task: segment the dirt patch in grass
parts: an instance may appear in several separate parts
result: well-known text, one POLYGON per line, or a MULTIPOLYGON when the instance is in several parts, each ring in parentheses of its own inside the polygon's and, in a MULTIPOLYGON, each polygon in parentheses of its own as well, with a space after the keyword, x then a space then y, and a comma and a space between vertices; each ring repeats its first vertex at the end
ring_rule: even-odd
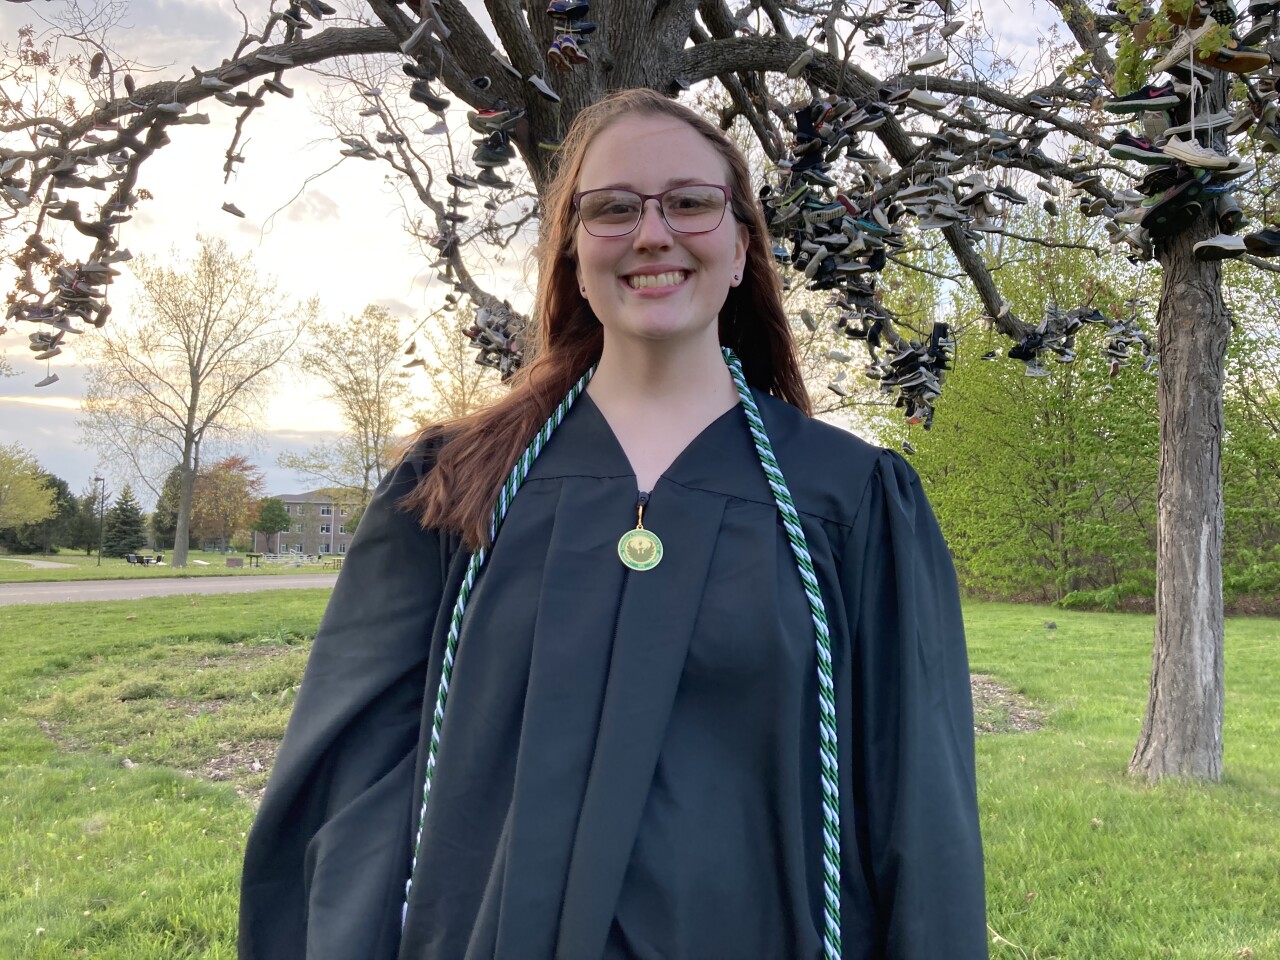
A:
POLYGON ((232 783, 239 795, 248 800, 256 807, 264 791, 266 778, 274 761, 280 740, 253 740, 243 744, 220 743, 219 747, 228 751, 207 761, 197 771, 187 771, 192 775, 214 781, 232 783))
POLYGON ((186 649, 176 645, 148 652, 143 658, 96 657, 88 670, 65 676, 41 698, 23 709, 36 720, 42 732, 65 753, 108 753, 126 766, 141 764, 165 766, 201 780, 227 783, 254 806, 259 801, 276 754, 305 663, 307 648, 303 645, 253 641, 186 649))
POLYGON ((1029 732, 1040 729, 1044 723, 1044 717, 1026 698, 1004 686, 991 676, 975 674, 971 676, 971 688, 975 718, 975 731, 979 734, 1029 732))

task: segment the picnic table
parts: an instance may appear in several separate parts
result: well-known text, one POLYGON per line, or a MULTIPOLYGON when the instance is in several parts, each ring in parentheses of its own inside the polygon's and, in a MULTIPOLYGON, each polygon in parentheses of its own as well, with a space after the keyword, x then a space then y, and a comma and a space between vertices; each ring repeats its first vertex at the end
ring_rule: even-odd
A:
POLYGON ((248 552, 244 555, 249 567, 260 567, 263 553, 248 552))
POLYGON ((321 562, 323 567, 330 567, 338 569, 342 568, 344 558, 341 556, 333 556, 325 559, 321 562))

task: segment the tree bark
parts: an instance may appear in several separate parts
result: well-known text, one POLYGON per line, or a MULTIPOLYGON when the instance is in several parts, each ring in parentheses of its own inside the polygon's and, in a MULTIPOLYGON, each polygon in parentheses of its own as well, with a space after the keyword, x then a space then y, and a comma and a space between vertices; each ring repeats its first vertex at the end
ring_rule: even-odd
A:
POLYGON ((1195 261, 1193 243, 1216 232, 1215 218, 1206 212, 1194 226, 1172 239, 1159 253, 1165 273, 1159 315, 1160 380, 1158 389, 1160 456, 1157 514, 1156 626, 1148 706, 1140 736, 1130 763, 1130 773, 1152 781, 1171 776, 1217 781, 1222 777, 1224 684, 1222 574, 1223 505, 1221 467, 1225 358, 1231 322, 1223 300, 1219 264, 1195 261))

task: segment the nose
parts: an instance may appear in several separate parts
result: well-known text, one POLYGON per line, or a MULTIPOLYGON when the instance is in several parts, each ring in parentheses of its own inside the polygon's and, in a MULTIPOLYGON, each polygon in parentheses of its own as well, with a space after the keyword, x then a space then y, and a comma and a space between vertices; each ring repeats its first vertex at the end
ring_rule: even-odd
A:
POLYGON ((638 248, 666 247, 671 244, 671 232, 663 214, 658 200, 650 198, 644 201, 640 219, 634 233, 634 245, 638 248))

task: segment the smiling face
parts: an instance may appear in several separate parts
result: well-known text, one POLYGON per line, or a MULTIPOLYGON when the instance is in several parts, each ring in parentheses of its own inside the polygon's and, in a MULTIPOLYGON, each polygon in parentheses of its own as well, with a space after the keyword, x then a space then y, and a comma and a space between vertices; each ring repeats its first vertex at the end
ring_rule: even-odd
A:
MULTIPOLYGON (((717 229, 696 235, 674 232, 664 220, 656 201, 645 201, 641 223, 627 236, 606 238, 591 236, 579 222, 574 230, 578 283, 605 330, 606 341, 615 337, 643 340, 691 340, 703 336, 717 337, 718 316, 731 286, 737 284, 744 271, 748 233, 729 208, 717 229)), ((671 117, 638 115, 621 118, 601 131, 584 154, 577 191, 613 187, 654 195, 683 183, 729 184, 729 168, 714 146, 689 125, 671 117)))

